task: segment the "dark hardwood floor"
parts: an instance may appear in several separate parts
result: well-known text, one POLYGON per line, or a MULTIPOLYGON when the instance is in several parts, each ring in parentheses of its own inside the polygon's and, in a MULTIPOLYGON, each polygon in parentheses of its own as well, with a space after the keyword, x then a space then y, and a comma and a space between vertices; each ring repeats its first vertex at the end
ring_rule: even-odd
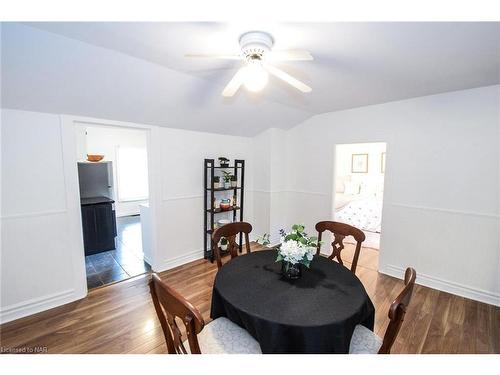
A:
MULTIPOLYGON (((147 275, 92 290, 84 299, 0 326, 0 341, 3 351, 26 347, 44 347, 48 353, 167 353, 164 339, 150 298, 147 275)), ((500 353, 500 308, 417 285, 401 331, 393 348, 393 353, 500 353)), ((209 318, 212 284, 217 270, 216 265, 204 260, 199 260, 162 273, 161 277, 188 299, 201 311, 207 322, 209 318)), ((356 273, 362 281, 376 308, 375 332, 382 336, 388 322, 387 313, 390 304, 402 287, 402 281, 377 273, 378 251, 363 248, 356 273)), ((352 248, 348 246, 346 260, 352 255, 352 248)), ((252 248, 257 251, 259 246, 254 244, 252 248)))

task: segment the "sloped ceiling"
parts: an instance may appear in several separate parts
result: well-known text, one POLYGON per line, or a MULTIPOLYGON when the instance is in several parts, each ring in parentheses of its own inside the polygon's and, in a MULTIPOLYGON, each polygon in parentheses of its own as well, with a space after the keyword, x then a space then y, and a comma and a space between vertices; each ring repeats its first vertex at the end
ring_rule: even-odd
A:
POLYGON ((222 23, 2 23, 2 106, 8 108, 80 115, 235 135, 252 136, 268 128, 290 128, 316 114, 403 99, 500 83, 500 23, 329 23, 249 25, 222 23), (272 78, 263 92, 254 95, 242 89, 231 99, 223 98, 220 93, 239 66, 237 61, 230 61, 184 58, 185 53, 238 53, 238 38, 243 32, 257 29, 268 31, 275 37, 275 49, 297 48, 310 50, 315 61, 280 64, 281 68, 301 79, 313 88, 312 94, 303 94, 272 78))

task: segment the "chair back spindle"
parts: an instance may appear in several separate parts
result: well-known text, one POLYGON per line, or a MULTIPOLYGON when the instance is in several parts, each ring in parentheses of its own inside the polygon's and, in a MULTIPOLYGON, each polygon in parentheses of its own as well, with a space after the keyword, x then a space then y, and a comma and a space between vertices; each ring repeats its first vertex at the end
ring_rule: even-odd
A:
POLYGON ((353 236, 356 241, 356 247, 351 267, 351 271, 355 273, 360 253, 361 245, 365 238, 365 234, 359 229, 344 223, 329 221, 322 221, 317 223, 315 227, 318 232, 318 238, 317 255, 321 254, 320 253, 321 246, 320 242, 325 231, 330 231, 334 236, 334 240, 331 245, 332 247, 332 252, 328 258, 332 260, 336 258, 339 263, 343 264, 341 256, 341 252, 344 248, 344 244, 343 242, 346 236, 353 236))
POLYGON ((246 251, 248 253, 250 253, 250 249, 249 234, 252 230, 252 224, 245 222, 235 222, 224 225, 215 230, 212 236, 212 247, 214 252, 218 268, 222 268, 222 263, 219 243, 222 237, 226 238, 228 241, 228 248, 232 259, 238 256, 239 245, 236 240, 237 236, 241 233, 244 234, 246 251))
POLYGON ((201 354, 201 352, 197 338, 197 334, 204 328, 204 321, 198 310, 189 302, 173 289, 161 280, 157 274, 153 274, 150 283, 150 290, 154 306, 164 334, 169 354, 189 354, 183 344, 183 340, 180 328, 177 324, 176 318, 180 319, 184 324, 191 354, 201 354))
POLYGON ((402 325, 407 308, 410 302, 416 279, 416 271, 412 268, 408 267, 405 272, 405 280, 404 278, 405 287, 395 300, 391 304, 388 314, 390 321, 388 326, 384 335, 382 346, 379 350, 378 354, 389 354, 392 346, 394 343, 402 325))

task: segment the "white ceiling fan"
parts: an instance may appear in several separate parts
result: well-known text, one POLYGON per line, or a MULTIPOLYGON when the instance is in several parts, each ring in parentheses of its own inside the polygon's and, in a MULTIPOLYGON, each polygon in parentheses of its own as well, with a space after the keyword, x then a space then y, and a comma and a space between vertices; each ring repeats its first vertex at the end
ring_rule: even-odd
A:
POLYGON ((245 63, 236 73, 231 80, 226 86, 222 92, 223 97, 231 97, 237 92, 242 84, 250 91, 255 92, 261 91, 267 84, 268 80, 268 73, 286 82, 302 92, 306 93, 311 92, 311 88, 302 82, 280 69, 272 65, 273 62, 282 61, 309 61, 314 59, 308 51, 302 50, 293 50, 273 51, 272 48, 274 41, 271 35, 265 32, 259 31, 252 31, 241 35, 239 42, 241 49, 241 53, 237 55, 217 55, 187 54, 186 57, 197 58, 205 58, 243 60, 245 63))

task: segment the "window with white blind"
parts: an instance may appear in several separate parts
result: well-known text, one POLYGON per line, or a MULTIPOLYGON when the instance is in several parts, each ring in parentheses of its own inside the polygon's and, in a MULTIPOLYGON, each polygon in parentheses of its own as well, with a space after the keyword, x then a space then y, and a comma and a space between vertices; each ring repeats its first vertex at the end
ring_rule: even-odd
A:
POLYGON ((120 202, 144 200, 148 199, 148 194, 149 190, 148 185, 148 175, 147 150, 144 148, 122 147, 117 147, 117 183, 118 199, 120 202))

